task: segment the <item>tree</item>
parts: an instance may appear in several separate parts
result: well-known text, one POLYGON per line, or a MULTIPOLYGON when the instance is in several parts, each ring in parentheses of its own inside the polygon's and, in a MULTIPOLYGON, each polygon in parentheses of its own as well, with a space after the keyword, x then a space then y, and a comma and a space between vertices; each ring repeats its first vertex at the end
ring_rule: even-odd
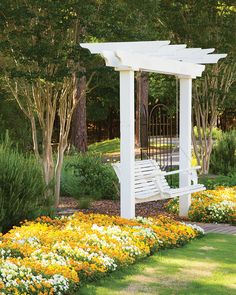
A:
POLYGON ((210 157, 212 149, 212 130, 216 125, 217 117, 224 109, 230 96, 230 91, 232 91, 236 80, 235 73, 235 47, 235 38, 232 38, 232 24, 235 24, 236 17, 236 10, 232 0, 219 1, 203 0, 195 0, 191 1, 183 0, 177 1, 162 1, 162 20, 170 30, 170 35, 171 39, 179 43, 183 42, 192 47, 215 48, 221 52, 226 52, 228 55, 224 62, 214 66, 207 66, 207 67, 202 79, 194 80, 193 87, 193 122, 195 122, 198 130, 197 137, 193 135, 193 139, 194 151, 199 165, 202 164, 202 171, 204 174, 208 173, 210 157))
POLYGON ((143 122, 143 120, 148 119, 148 106, 149 88, 149 84, 148 80, 149 76, 148 73, 144 72, 138 72, 136 76, 136 117, 135 124, 135 143, 137 147, 146 148, 147 150, 148 141, 147 126, 148 122, 143 122))
POLYGON ((211 68, 211 73, 207 72, 202 79, 194 83, 193 93, 194 97, 193 101, 194 115, 197 131, 198 132, 192 132, 192 137, 194 150, 198 163, 201 167, 203 174, 207 174, 209 170, 210 158, 213 146, 213 142, 212 138, 213 130, 217 123, 217 118, 219 113, 224 107, 224 103, 227 97, 232 84, 235 82, 236 68, 235 64, 231 65, 226 65, 222 63, 211 68))
POLYGON ((78 1, 36 1, 30 0, 26 2, 22 1, 2 1, 0 25, 2 30, 2 38, 0 43, 1 55, 3 65, 2 72, 6 84, 24 114, 30 122, 31 126, 34 153, 41 164, 45 183, 50 188, 54 185, 47 195, 55 194, 55 205, 59 203, 60 187, 60 178, 64 154, 67 146, 73 111, 79 101, 75 90, 80 69, 79 60, 78 35, 82 33, 79 22, 78 1), (56 161, 54 162, 52 145, 53 141, 53 129, 57 118, 59 122, 59 134, 56 140, 57 144, 56 161), (39 144, 39 136, 42 140, 42 145, 39 144))
MULTIPOLYGON (((100 1, 99 10, 99 14, 94 17, 95 22, 97 22, 97 26, 93 30, 93 36, 96 36, 96 40, 100 40, 104 42, 119 41, 133 41, 152 40, 159 39, 163 30, 159 30, 162 25, 159 19, 159 6, 160 0, 153 0, 144 2, 140 0, 134 1, 124 1, 106 0, 104 1, 100 1)), ((119 112, 118 105, 119 107, 118 93, 117 89, 119 86, 118 79, 118 75, 108 70, 98 72, 98 88, 90 94, 88 98, 88 109, 90 118, 96 118, 96 122, 102 120, 107 122, 109 138, 113 138, 112 125, 113 127, 113 118, 117 119, 119 112)), ((137 144, 139 144, 140 125, 139 120, 140 115, 139 102, 141 98, 141 94, 138 89, 146 89, 145 96, 142 95, 142 99, 146 101, 146 105, 148 101, 148 96, 147 79, 141 79, 138 88, 137 86, 136 107, 136 134, 137 144)), ((144 77, 148 74, 142 73, 143 77, 144 77)))
POLYGON ((77 105, 74 110, 72 120, 72 126, 71 130, 72 134, 72 143, 75 148, 80 152, 86 152, 87 150, 87 122, 86 117, 87 119, 86 112, 86 86, 87 88, 86 81, 86 77, 85 75, 80 78, 78 83, 77 84, 77 89, 76 94, 75 96, 78 101, 77 105))

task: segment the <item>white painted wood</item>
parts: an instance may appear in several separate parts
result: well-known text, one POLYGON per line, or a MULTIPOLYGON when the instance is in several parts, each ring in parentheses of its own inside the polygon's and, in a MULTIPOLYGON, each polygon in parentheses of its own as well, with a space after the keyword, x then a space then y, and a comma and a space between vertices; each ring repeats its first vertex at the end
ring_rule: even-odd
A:
POLYGON ((220 59, 226 57, 226 54, 211 54, 214 50, 214 48, 205 49, 197 48, 186 48, 186 44, 170 45, 170 41, 155 41, 133 42, 122 42, 100 43, 80 43, 81 47, 89 49, 91 53, 97 53, 102 55, 106 62, 106 66, 116 67, 122 69, 127 68, 125 69, 142 70, 166 74, 177 75, 190 76, 194 78, 201 75, 203 70, 200 71, 196 65, 215 63, 220 59), (161 63, 158 68, 157 66, 160 60, 153 58, 159 58, 165 63, 161 63), (131 54, 135 60, 135 61, 128 60, 131 54), (185 64, 191 64, 192 67, 189 73, 189 67, 185 64), (173 61, 178 63, 172 64, 172 69, 170 66, 170 62, 174 62, 173 61), (196 74, 191 72, 196 68, 196 74), (178 64, 179 61, 182 65, 182 67, 178 64), (120 53, 122 53, 122 58, 120 58, 120 53), (137 57, 133 56, 137 54, 137 57))
POLYGON ((218 59, 224 58, 228 55, 225 54, 210 54, 212 55, 199 56, 193 57, 195 56, 189 57, 187 57, 183 59, 187 62, 199 64, 214 64, 218 62, 220 60, 218 59))
POLYGON ((199 65, 191 63, 186 63, 181 61, 175 60, 170 60, 159 57, 146 56, 145 54, 138 54, 126 51, 118 50, 114 52, 114 55, 112 55, 106 51, 102 52, 102 55, 105 59, 107 67, 108 66, 120 68, 118 67, 125 67, 130 68, 135 70, 139 70, 158 73, 174 75, 180 75, 192 77, 201 76, 203 71, 206 67, 203 65, 199 65))
MULTIPOLYGON (((145 54, 149 55, 158 56, 160 57, 161 56, 164 54, 165 55, 169 55, 176 54, 174 53, 185 49, 187 45, 185 44, 176 44, 178 45, 174 45, 162 46, 158 48, 151 48, 146 51, 145 54)), ((144 54, 143 50, 138 50, 134 52, 137 53, 144 54)))
MULTIPOLYGON (((182 172, 187 173, 192 181, 194 181, 194 184, 180 188, 171 188, 165 178, 166 175, 168 175, 168 172, 162 171, 156 161, 152 160, 141 160, 135 161, 134 170, 134 189, 135 203, 139 203, 144 202, 158 200, 171 198, 179 196, 184 196, 191 193, 200 191, 205 190, 204 186, 195 182, 195 178, 198 175, 190 172, 195 171, 201 167, 191 167, 189 171, 181 171, 183 170, 172 171, 177 173, 182 172)), ((121 182, 121 164, 116 162, 113 166, 118 177, 121 182)))
POLYGON ((120 50, 134 51, 137 50, 139 51, 146 52, 149 50, 156 50, 162 46, 164 46, 170 44, 170 43, 169 39, 164 41, 147 41, 127 42, 114 42, 94 43, 80 43, 81 47, 89 49, 91 53, 100 53, 105 50, 113 51, 120 50))
MULTIPOLYGON (((192 117, 191 118, 192 110, 192 79, 188 78, 180 78, 180 112, 179 116, 180 120, 179 128, 180 132, 179 139, 179 170, 189 170, 191 167, 191 131, 192 121, 191 123, 192 117)), ((180 216, 188 216, 188 211, 191 204, 191 193, 181 196, 179 202, 179 212, 180 216)), ((180 172, 179 184, 180 188, 192 185, 191 184, 191 177, 190 173, 180 172)))
POLYGON ((101 43, 82 43, 81 47, 89 49, 91 53, 97 53, 102 55, 105 60, 107 66, 111 66, 120 71, 120 107, 121 129, 121 166, 116 168, 116 172, 121 182, 121 216, 131 218, 135 216, 135 204, 134 200, 136 197, 136 202, 140 202, 162 198, 168 198, 176 196, 180 196, 180 215, 186 216, 191 201, 190 194, 196 191, 205 190, 204 186, 197 184, 197 173, 191 170, 191 97, 192 78, 200 76, 205 68, 202 64, 215 63, 221 58, 225 58, 226 54, 211 54, 215 49, 187 48, 185 44, 175 45, 169 45, 171 41, 146 41, 144 42, 123 42, 101 43), (180 185, 180 189, 171 189, 165 179, 165 177, 158 166, 154 162, 151 166, 146 162, 140 162, 134 165, 134 72, 139 70, 174 75, 180 77, 180 185))
POLYGON ((179 46, 181 47, 174 47, 178 45, 168 45, 170 46, 164 46, 158 49, 154 54, 155 55, 165 57, 169 57, 176 58, 178 61, 178 57, 180 57, 184 60, 185 57, 206 56, 209 53, 211 53, 216 49, 212 48, 208 49, 194 48, 186 48, 186 44, 185 47, 179 46), (170 48, 172 50, 167 50, 170 48))
POLYGON ((135 207, 134 184, 134 163, 135 159, 134 144, 135 144, 134 137, 134 71, 120 71, 120 134, 121 138, 120 145, 120 151, 121 165, 120 169, 121 197, 121 216, 125 218, 135 218, 135 207))

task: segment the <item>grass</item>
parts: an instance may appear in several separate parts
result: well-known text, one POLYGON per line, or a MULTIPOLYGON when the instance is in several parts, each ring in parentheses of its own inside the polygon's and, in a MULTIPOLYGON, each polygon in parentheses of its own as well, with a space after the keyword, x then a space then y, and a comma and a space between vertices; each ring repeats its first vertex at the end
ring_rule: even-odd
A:
POLYGON ((120 139, 118 138, 114 138, 116 139, 101 141, 103 142, 97 142, 93 144, 89 145, 89 151, 94 152, 100 153, 103 154, 107 154, 116 153, 120 151, 120 139))
POLYGON ((108 295, 112 294, 117 295, 133 294, 137 295, 141 294, 178 295, 193 295, 197 294, 206 295, 230 295, 236 294, 236 253, 235 248, 236 240, 236 236, 231 235, 213 234, 208 234, 207 236, 199 240, 194 241, 183 248, 177 249, 166 250, 146 259, 132 266, 125 270, 115 272, 108 277, 95 283, 92 283, 82 287, 77 294, 90 295, 108 295))
MULTIPOLYGON (((114 138, 116 139, 101 141, 103 142, 97 142, 90 145, 89 146, 89 151, 104 154, 120 153, 120 139, 118 138, 114 138)), ((164 144, 152 143, 151 149, 152 148, 158 148, 167 149, 172 147, 175 145, 168 144, 164 144)))

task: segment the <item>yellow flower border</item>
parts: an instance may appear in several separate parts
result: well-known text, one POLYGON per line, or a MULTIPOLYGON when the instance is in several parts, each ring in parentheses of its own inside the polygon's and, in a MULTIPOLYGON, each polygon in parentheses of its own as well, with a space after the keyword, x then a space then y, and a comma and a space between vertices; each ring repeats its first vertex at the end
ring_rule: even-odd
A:
POLYGON ((152 254, 160 249, 178 247, 203 234, 201 228, 187 225, 162 215, 158 218, 144 218, 140 217, 130 220, 119 217, 95 214, 87 214, 77 213, 71 216, 54 219, 42 217, 30 222, 25 222, 19 227, 14 228, 6 234, 0 237, 0 294, 71 294, 82 283, 99 277, 115 270, 133 263, 139 259, 152 254))

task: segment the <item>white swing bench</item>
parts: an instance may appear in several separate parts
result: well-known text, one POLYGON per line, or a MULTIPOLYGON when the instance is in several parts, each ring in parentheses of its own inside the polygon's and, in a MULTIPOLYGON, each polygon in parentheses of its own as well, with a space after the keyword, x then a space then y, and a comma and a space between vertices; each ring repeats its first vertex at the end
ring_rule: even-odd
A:
MULTIPOLYGON (((193 167, 188 170, 178 170, 167 172, 161 170, 158 164, 155 160, 147 159, 149 160, 139 160, 135 161, 134 176, 135 180, 134 184, 135 198, 135 203, 139 203, 157 200, 172 198, 179 196, 182 196, 196 192, 202 191, 206 189, 203 184, 198 184, 197 170, 201 168, 200 166, 193 167), (167 181, 165 177, 169 175, 178 174, 181 173, 190 173, 191 185, 179 188, 171 188, 167 181)), ((120 163, 114 163, 113 167, 120 182, 121 171, 120 170, 120 163)))

